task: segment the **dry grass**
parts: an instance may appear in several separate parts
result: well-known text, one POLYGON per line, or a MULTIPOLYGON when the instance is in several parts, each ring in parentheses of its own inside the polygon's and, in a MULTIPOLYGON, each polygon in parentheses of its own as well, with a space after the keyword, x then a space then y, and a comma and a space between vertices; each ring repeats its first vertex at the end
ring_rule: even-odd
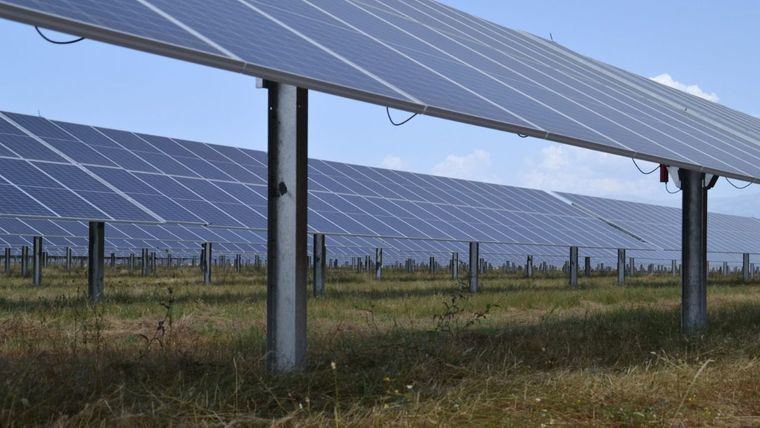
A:
POLYGON ((84 272, 68 274, 49 269, 43 287, 35 290, 28 279, 4 278, 0 282, 0 425, 115 426, 195 425, 417 426, 502 425, 760 425, 760 284, 737 285, 734 279, 713 278, 709 296, 711 327, 704 336, 688 339, 681 337, 678 324, 680 291, 672 277, 637 277, 625 288, 614 287, 614 277, 582 278, 580 290, 570 290, 561 277, 529 280, 490 274, 483 281, 481 294, 455 298, 458 285, 441 276, 388 274, 382 282, 371 281, 361 274, 331 270, 326 298, 309 301, 309 370, 302 374, 271 376, 264 371, 265 333, 265 287, 262 273, 217 273, 215 286, 202 286, 196 269, 165 271, 146 279, 130 276, 123 270, 107 272, 106 301, 94 308, 84 300, 84 272))

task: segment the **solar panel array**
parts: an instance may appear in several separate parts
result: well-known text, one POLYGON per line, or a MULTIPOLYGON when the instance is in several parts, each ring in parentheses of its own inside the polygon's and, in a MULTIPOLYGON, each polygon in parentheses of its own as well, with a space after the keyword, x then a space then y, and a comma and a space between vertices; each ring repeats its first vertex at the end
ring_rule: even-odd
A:
MULTIPOLYGON (((680 250, 682 213, 682 209, 655 205, 565 193, 559 194, 574 204, 587 210, 595 215, 664 250, 680 250)), ((717 253, 723 252, 732 253, 743 252, 760 253, 760 219, 716 213, 710 213, 708 220, 707 246, 708 252, 717 253)))
MULTIPOLYGON (((87 243, 87 220, 107 220, 106 249, 122 256, 145 248, 178 256, 196 256, 203 241, 215 242, 215 254, 265 255, 267 155, 263 152, 56 121, 13 113, 0 113, 0 163, 9 162, 17 167, 0 171, 5 186, 22 189, 31 198, 36 198, 40 189, 50 187, 53 196, 68 192, 76 199, 68 204, 67 217, 38 211, 7 197, 0 202, 0 245, 16 248, 31 244, 31 236, 43 235, 50 254, 61 253, 66 246, 84 254, 87 243), (121 211, 119 217, 92 216, 91 207, 101 208, 97 201, 85 199, 102 190, 133 209, 121 211), (135 209, 143 222, 128 221, 135 209), (155 213, 151 221, 141 216, 145 213, 155 213)), ((505 262, 522 265, 526 255, 533 255, 536 263, 564 264, 568 246, 581 246, 580 257, 591 256, 595 263, 615 264, 617 248, 627 248, 629 257, 667 265, 673 259, 680 259, 680 209, 561 193, 573 206, 543 191, 311 159, 309 163, 309 233, 326 233, 329 257, 345 262, 354 257, 374 255, 375 248, 384 248, 384 260, 390 264, 410 258, 424 262, 432 255, 442 262, 454 252, 467 254, 467 241, 481 241, 481 257, 496 266, 505 262)), ((760 220, 711 213, 708 258, 712 261, 740 262, 740 252, 760 253, 760 220)))
POLYGON ((96 39, 299 86, 432 115, 682 167, 760 181, 760 120, 580 55, 553 42, 480 19, 431 0, 221 0, 217 1, 131 0, 104 5, 91 0, 44 1, 40 0, 0 0, 0 16, 78 34, 96 39))
MULTIPOLYGON (((653 248, 542 191, 315 160, 309 160, 309 231, 338 235, 452 241, 469 241, 610 248, 653 248)), ((103 187, 102 182, 159 216, 161 222, 256 230, 266 230, 267 205, 265 179, 267 175, 266 156, 263 152, 47 120, 41 117, 2 113, 29 134, 27 159, 7 161, 34 163, 43 172, 58 164, 39 155, 54 134, 58 141, 56 148, 76 164, 69 167, 83 172, 75 176, 60 176, 60 182, 69 188, 91 193, 89 186, 103 187)), ((23 210, 8 202, 0 201, 0 213, 19 216, 23 210)), ((12 134, 0 132, 0 148, 16 137, 12 134)), ((25 176, 45 178, 47 174, 23 170, 25 176)), ((12 182, 18 175, 0 172, 0 176, 12 182)), ((89 209, 77 216, 82 220, 91 220, 89 209)), ((38 216, 37 211, 22 214, 38 216)))

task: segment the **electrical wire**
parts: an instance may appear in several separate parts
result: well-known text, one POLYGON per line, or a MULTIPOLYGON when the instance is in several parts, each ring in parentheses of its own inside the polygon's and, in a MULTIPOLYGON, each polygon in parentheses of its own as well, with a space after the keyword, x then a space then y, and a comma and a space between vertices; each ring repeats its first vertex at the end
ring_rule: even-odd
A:
POLYGON ((39 27, 35 26, 34 28, 35 28, 37 32, 42 38, 50 43, 58 45, 66 45, 76 43, 81 41, 84 40, 84 37, 81 37, 74 39, 66 41, 59 41, 51 39, 44 34, 42 32, 39 27))
POLYGON ((521 138, 526 138, 529 136, 526 134, 517 133, 516 135, 521 138))
POLYGON ((678 190, 674 191, 670 191, 669 188, 669 182, 666 182, 665 185, 666 191, 671 194, 676 194, 680 192, 681 191, 680 187, 678 190))
POLYGON ((641 173, 645 175, 649 175, 653 173, 659 169, 660 167, 659 165, 657 166, 652 170, 648 172, 643 171, 639 166, 634 158, 631 158, 633 162, 636 167, 641 173))
POLYGON ((724 177, 727 182, 733 187, 740 190, 746 189, 748 187, 753 183, 751 182, 748 183, 744 186, 738 186, 733 183, 728 177, 724 177))
POLYGON ((417 116, 420 113, 414 113, 410 116, 404 120, 400 122, 396 122, 393 120, 391 116, 389 107, 386 107, 386 110, 387 116, 391 124, 395 126, 401 126, 405 124, 417 116))

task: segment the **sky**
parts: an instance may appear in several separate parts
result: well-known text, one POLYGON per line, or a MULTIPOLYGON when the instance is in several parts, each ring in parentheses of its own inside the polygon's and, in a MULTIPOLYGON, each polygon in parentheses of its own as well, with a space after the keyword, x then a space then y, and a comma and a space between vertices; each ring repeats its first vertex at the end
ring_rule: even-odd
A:
MULTIPOLYGON (((266 147, 266 95, 253 78, 92 41, 63 46, 48 44, 29 26, 0 19, 0 110, 39 115, 55 119, 262 150, 266 147)), ((531 1, 447 0, 443 2, 497 23, 552 39, 578 52, 760 117, 760 62, 755 42, 760 39, 760 2, 735 0, 715 2, 695 0, 650 1, 554 0, 531 1)), ((419 115, 401 128, 390 125, 383 107, 313 92, 310 96, 309 153, 310 157, 527 187, 678 206, 681 196, 668 193, 656 174, 641 175, 631 159, 578 148, 419 115)), ((738 191, 722 178, 710 194, 710 211, 760 216, 760 184, 738 191)), ((408 117, 406 112, 392 111, 395 121, 408 117)), ((639 161, 641 169, 651 169, 654 165, 639 161)), ((50 31, 50 37, 68 38, 50 31)))

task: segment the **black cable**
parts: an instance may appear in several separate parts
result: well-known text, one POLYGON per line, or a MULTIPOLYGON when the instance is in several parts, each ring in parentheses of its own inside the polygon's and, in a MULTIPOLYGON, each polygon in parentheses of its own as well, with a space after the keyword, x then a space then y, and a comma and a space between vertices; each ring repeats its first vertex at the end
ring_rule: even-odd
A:
POLYGON ((631 158, 633 162, 636 167, 642 174, 649 175, 653 173, 659 169, 660 167, 659 165, 657 166, 652 170, 648 172, 643 171, 636 162, 636 160, 632 158, 631 158))
POLYGON ((669 182, 666 182, 665 185, 666 191, 671 194, 676 194, 680 192, 681 190, 680 188, 676 191, 673 192, 669 190, 669 182))
POLYGON ((53 40, 49 38, 45 35, 42 32, 39 27, 35 26, 35 28, 37 32, 42 38, 50 43, 60 45, 64 45, 76 43, 81 41, 84 40, 84 37, 79 37, 79 38, 66 41, 59 41, 53 40))
POLYGON ((526 134, 517 133, 516 135, 521 138, 526 138, 529 136, 526 134))
POLYGON ((724 177, 727 182, 733 187, 740 190, 746 189, 748 187, 752 184, 752 182, 748 182, 745 186, 741 187, 735 185, 728 177, 724 177))
POLYGON ((391 124, 395 126, 401 126, 405 124, 411 120, 419 114, 420 113, 414 113, 409 117, 401 122, 395 122, 392 118, 390 112, 389 107, 386 107, 386 110, 387 116, 391 124))

